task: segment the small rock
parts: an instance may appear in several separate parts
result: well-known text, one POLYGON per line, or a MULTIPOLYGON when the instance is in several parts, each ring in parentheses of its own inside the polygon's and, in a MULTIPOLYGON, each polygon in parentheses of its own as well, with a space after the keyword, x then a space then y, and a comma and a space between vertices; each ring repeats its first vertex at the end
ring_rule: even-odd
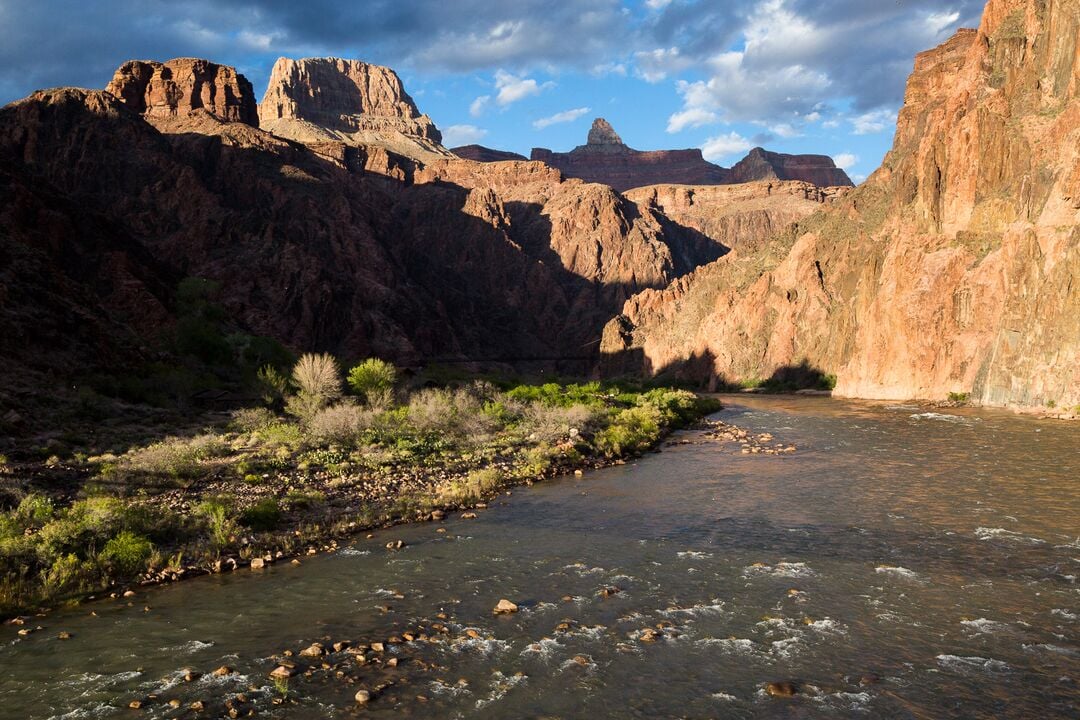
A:
POLYGON ((293 676, 295 673, 294 669, 281 665, 279 665, 269 674, 271 678, 280 679, 287 679, 293 676))
POLYGON ((58 635, 58 640, 67 640, 72 638, 72 633, 65 631, 61 631, 58 635))
POLYGON ((463 519, 475 519, 478 517, 476 513, 472 512, 466 512, 461 515, 462 520, 463 519))
POLYGON ((384 546, 389 550, 399 550, 403 548, 405 544, 401 539, 396 541, 389 542, 384 546))
POLYGON ((134 709, 139 709, 143 706, 143 702, 137 699, 131 701, 128 706, 129 708, 134 709))
POLYGON ((341 652, 349 648, 351 643, 348 641, 338 641, 340 642, 335 642, 332 646, 334 652, 341 652))
POLYGON ((399 663, 399 659, 395 657, 387 660, 385 664, 389 667, 397 667, 399 663))
POLYGON ((361 689, 362 690, 357 691, 354 697, 356 702, 360 704, 366 704, 370 701, 372 697, 370 691, 361 689))
POLYGON ((197 700, 190 705, 191 709, 197 712, 200 712, 204 710, 204 704, 201 700, 197 700))
POLYGON ((518 606, 512 602, 504 598, 505 599, 500 599, 494 609, 494 614, 512 614, 518 612, 518 606))
POLYGON ((183 678, 184 682, 193 682, 201 677, 201 673, 189 669, 185 671, 183 678))
POLYGON ((167 702, 169 706, 175 709, 181 707, 182 702, 178 699, 172 699, 167 702))
POLYGON ((214 676, 221 677, 230 675, 236 672, 235 670, 228 666, 224 665, 214 670, 211 674, 214 676))
POLYGON ((320 657, 325 653, 324 646, 319 643, 313 643, 299 652, 300 657, 320 657))
POLYGON ((133 590, 128 590, 123 593, 123 598, 128 598, 132 597, 136 594, 133 590))
POLYGON ((378 652, 380 653, 385 651, 385 645, 381 642, 372 642, 371 645, 371 650, 374 652, 378 652))
POLYGON ((291 560, 291 564, 296 566, 301 565, 301 561, 298 559, 296 559, 295 558, 291 560))
POLYGON ((796 682, 790 681, 769 682, 765 687, 766 694, 776 697, 791 697, 799 692, 799 686, 796 682))
POLYGON ((251 561, 250 566, 252 570, 264 569, 266 563, 264 559, 260 557, 261 558, 253 558, 251 561))

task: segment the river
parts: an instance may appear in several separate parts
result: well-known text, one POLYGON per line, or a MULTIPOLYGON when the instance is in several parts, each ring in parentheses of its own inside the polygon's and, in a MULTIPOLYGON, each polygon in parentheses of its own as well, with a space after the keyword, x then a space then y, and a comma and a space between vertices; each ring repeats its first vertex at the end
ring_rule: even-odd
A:
POLYGON ((776 396, 736 396, 718 418, 799 448, 792 454, 760 455, 692 433, 634 463, 516 490, 473 518, 401 527, 356 540, 333 554, 141 591, 133 598, 93 602, 35 619, 45 628, 24 638, 5 625, 0 653, 0 718, 224 717, 223 700, 243 694, 233 714, 280 718, 357 717, 476 718, 1076 718, 1080 711, 1080 426, 987 410, 940 410, 912 405, 776 396), (280 651, 343 640, 368 644, 407 632, 436 639, 388 645, 362 665, 343 652, 298 664, 314 671, 277 688, 267 679, 280 651), (520 605, 517 614, 494 616, 491 610, 502 597, 520 605), (793 697, 773 697, 765 685, 790 681, 793 697), (376 690, 372 702, 359 708, 352 697, 359 687, 376 690), (210 672, 222 664, 237 671, 219 678, 210 672), (391 553, 384 544, 401 539, 406 547, 391 553), (146 702, 140 711, 127 708, 133 698, 146 702), (185 683, 187 668, 204 674, 185 683), (284 689, 290 702, 273 704, 284 689))

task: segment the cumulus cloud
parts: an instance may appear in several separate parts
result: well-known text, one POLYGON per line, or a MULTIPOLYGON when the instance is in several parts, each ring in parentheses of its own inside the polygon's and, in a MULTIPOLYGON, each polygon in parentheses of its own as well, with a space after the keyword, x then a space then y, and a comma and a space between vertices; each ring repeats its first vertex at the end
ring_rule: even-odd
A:
POLYGON ((442 130, 443 138, 443 144, 447 147, 455 147, 477 143, 488 134, 488 130, 469 124, 457 124, 446 127, 442 130))
POLYGON ((715 162, 721 161, 733 155, 744 153, 754 147, 753 142, 733 131, 732 132, 708 138, 702 146, 702 153, 705 159, 715 162))
POLYGON ((503 70, 498 70, 495 75, 495 86, 498 91, 494 101, 501 106, 506 106, 531 96, 539 95, 543 90, 554 87, 554 82, 547 82, 540 84, 534 79, 517 76, 503 70))
POLYGON ((719 121, 719 116, 714 112, 700 108, 690 108, 673 114, 669 117, 667 128, 667 133, 677 133, 688 128, 694 128, 715 123, 719 121))
POLYGON ((471 117, 478 117, 482 116, 492 100, 490 95, 482 95, 478 97, 470 104, 469 110, 471 117))
POLYGON ((859 162, 859 156, 851 153, 842 153, 835 156, 833 159, 836 166, 846 171, 859 162))
POLYGON ((557 113, 548 117, 539 119, 533 122, 533 127, 539 130, 543 129, 555 124, 566 123, 571 122, 591 112, 589 107, 581 107, 557 113))
POLYGON ((678 47, 659 48, 648 51, 640 51, 634 54, 637 76, 649 83, 657 83, 662 81, 670 75, 686 70, 694 64, 694 59, 682 55, 678 47))
POLYGON ((892 128, 895 124, 897 120, 897 112, 886 108, 883 108, 864 113, 852 118, 851 121, 855 134, 860 135, 873 134, 880 133, 892 128))

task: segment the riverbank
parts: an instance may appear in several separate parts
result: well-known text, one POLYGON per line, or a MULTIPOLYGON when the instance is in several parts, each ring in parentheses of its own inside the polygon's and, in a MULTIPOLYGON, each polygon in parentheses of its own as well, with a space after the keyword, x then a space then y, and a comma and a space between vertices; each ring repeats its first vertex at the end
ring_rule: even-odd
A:
POLYGON ((303 413, 287 413, 264 407, 242 408, 226 416, 205 417, 211 424, 178 436, 131 444, 126 450, 5 460, 3 474, 12 509, 0 515, 0 614, 10 616, 89 597, 123 593, 137 587, 271 563, 332 549, 347 536, 399 523, 436 519, 481 507, 508 488, 564 474, 616 464, 654 448, 672 430, 693 424, 720 407, 717 401, 674 389, 633 390, 597 384, 499 387, 479 381, 455 388, 431 388, 361 399, 340 398, 303 413))

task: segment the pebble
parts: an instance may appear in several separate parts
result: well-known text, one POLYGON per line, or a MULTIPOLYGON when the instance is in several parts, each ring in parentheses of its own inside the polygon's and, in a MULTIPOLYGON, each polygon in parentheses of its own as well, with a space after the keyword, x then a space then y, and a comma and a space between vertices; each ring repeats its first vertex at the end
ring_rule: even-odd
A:
POLYGON ((228 666, 224 665, 214 670, 211 674, 214 676, 220 677, 227 676, 232 674, 236 671, 228 666))
POLYGON ((279 664, 270 674, 270 678, 274 678, 287 679, 293 676, 295 673, 294 669, 279 664))
POLYGON ((792 681, 778 681, 768 683, 765 687, 766 694, 776 697, 791 697, 799 692, 799 687, 797 683, 792 681))
POLYGON ((357 691, 354 697, 356 702, 360 704, 365 704, 371 701, 371 695, 370 691, 361 689, 362 690, 357 691))
POLYGON ((299 652, 300 657, 320 657, 325 654, 324 646, 319 643, 313 643, 299 652))
POLYGON ((518 612, 518 606, 512 602, 504 598, 505 599, 500 599, 494 609, 494 614, 512 614, 518 612))

